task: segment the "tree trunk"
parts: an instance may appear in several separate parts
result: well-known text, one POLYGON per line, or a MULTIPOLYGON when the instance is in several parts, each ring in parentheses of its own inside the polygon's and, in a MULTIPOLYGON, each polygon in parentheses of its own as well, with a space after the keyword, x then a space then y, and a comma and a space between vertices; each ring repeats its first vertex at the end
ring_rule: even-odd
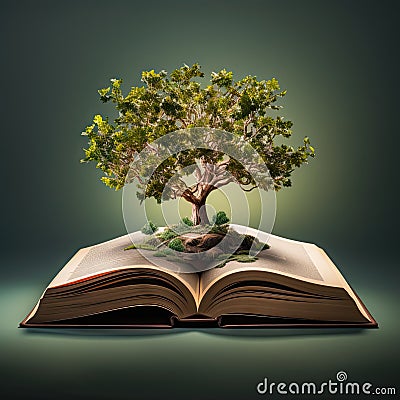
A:
POLYGON ((195 203, 192 203, 192 214, 191 219, 194 225, 205 225, 209 224, 209 221, 205 205, 205 201, 206 199, 205 198, 200 201, 195 203))

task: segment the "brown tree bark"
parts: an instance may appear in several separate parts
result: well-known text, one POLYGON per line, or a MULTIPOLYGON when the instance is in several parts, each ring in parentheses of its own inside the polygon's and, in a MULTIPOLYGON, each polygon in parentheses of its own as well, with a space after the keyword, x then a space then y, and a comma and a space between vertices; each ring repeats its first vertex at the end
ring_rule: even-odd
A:
POLYGON ((221 164, 211 164, 203 163, 204 173, 198 167, 194 173, 198 184, 184 190, 185 191, 180 195, 186 200, 192 204, 192 214, 191 219, 194 225, 206 225, 210 223, 205 206, 207 197, 212 191, 228 184, 233 181, 233 177, 226 173, 226 162, 221 164))
POLYGON ((206 200, 208 196, 212 191, 217 189, 217 187, 209 185, 201 185, 200 188, 198 184, 195 190, 187 189, 182 195, 183 198, 192 204, 192 212, 191 219, 194 225, 206 225, 210 223, 207 213, 206 208, 206 200), (194 193, 198 194, 195 197, 194 193))
POLYGON ((195 203, 192 203, 192 212, 191 219, 194 225, 205 225, 209 224, 209 221, 205 205, 205 202, 206 198, 205 198, 200 201, 195 203))

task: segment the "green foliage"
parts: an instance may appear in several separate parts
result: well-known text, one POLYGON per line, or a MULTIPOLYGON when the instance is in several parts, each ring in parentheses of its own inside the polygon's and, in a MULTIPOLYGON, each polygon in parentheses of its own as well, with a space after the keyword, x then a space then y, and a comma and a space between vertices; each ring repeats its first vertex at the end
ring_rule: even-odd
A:
POLYGON ((172 256, 174 255, 174 251, 172 249, 168 248, 163 248, 165 249, 154 251, 156 252, 152 255, 155 257, 165 257, 172 256))
POLYGON ((225 266, 229 261, 237 261, 243 263, 248 263, 256 261, 258 258, 254 256, 252 256, 248 254, 221 254, 216 258, 221 260, 221 263, 216 266, 216 268, 221 268, 225 266))
MULTIPOLYGON (((88 139, 88 145, 82 162, 95 162, 97 167, 105 173, 101 179, 106 185, 117 190, 123 188, 129 167, 135 156, 157 139, 169 133, 183 128, 208 127, 228 131, 252 145, 261 156, 269 170, 275 190, 291 186, 291 175, 294 169, 307 162, 310 157, 314 157, 314 149, 310 144, 309 138, 305 137, 302 145, 297 148, 283 142, 292 136, 292 122, 274 113, 282 108, 278 101, 286 95, 286 90, 281 90, 278 81, 274 78, 267 80, 259 80, 254 76, 248 76, 235 81, 233 73, 224 69, 218 72, 212 72, 209 85, 203 85, 198 81, 205 76, 197 63, 190 66, 185 65, 169 73, 164 71, 156 72, 152 70, 142 72, 142 86, 133 86, 125 96, 122 91, 122 79, 111 79, 111 85, 98 91, 102 102, 113 102, 119 116, 111 123, 107 117, 97 115, 83 133, 88 139)), ((153 197, 160 203, 166 183, 178 172, 200 159, 210 163, 221 163, 224 155, 208 149, 192 149, 172 156, 157 167, 146 187, 138 193, 138 199, 153 197)), ((249 185, 254 185, 254 181, 248 171, 237 161, 231 158, 227 161, 226 169, 244 189, 249 185)))
POLYGON ((234 260, 239 261, 237 262, 246 263, 253 262, 257 260, 257 257, 246 254, 240 254, 238 255, 234 255, 234 260))
POLYGON ((168 247, 173 250, 180 252, 184 252, 185 248, 182 242, 179 238, 173 238, 169 243, 168 247))
POLYGON ((155 232, 156 232, 158 228, 152 221, 148 221, 141 229, 141 232, 147 235, 151 235, 155 232))
POLYGON ((141 243, 139 244, 133 244, 124 248, 124 251, 135 249, 139 249, 148 250, 154 251, 157 250, 157 247, 149 243, 141 243))
POLYGON ((177 256, 171 255, 167 255, 166 257, 166 261, 167 260, 174 263, 179 263, 188 265, 183 259, 177 256))
POLYGON ((185 217, 183 219, 182 217, 181 223, 182 223, 188 226, 192 226, 194 225, 192 221, 189 219, 191 218, 185 217))
POLYGON ((245 234, 247 235, 241 235, 243 238, 242 242, 242 246, 246 248, 250 248, 253 245, 254 241, 258 241, 255 237, 245 234))
POLYGON ((169 248, 165 248, 157 252, 162 254, 162 256, 169 256, 174 255, 174 253, 172 249, 169 248))
POLYGON ((137 244, 136 247, 138 249, 148 250, 152 251, 156 251, 157 249, 158 248, 154 246, 146 243, 141 243, 143 244, 137 244))
POLYGON ((162 251, 157 251, 152 255, 155 257, 166 257, 167 255, 162 251))
POLYGON ((220 234, 224 235, 227 234, 228 230, 228 226, 224 225, 214 225, 210 228, 209 232, 211 233, 220 234))
POLYGON ((141 243, 147 245, 154 247, 157 247, 160 243, 159 239, 156 236, 152 235, 150 236, 149 236, 141 243))
POLYGON ((270 247, 271 246, 266 243, 259 242, 258 240, 254 240, 257 242, 254 245, 254 250, 258 252, 264 250, 266 250, 270 248, 270 247))
POLYGON ((213 224, 220 226, 220 225, 227 224, 229 221, 229 219, 224 211, 218 211, 216 215, 213 216, 212 220, 213 224))
POLYGON ((164 230, 164 231, 157 235, 159 238, 165 241, 168 240, 175 238, 178 234, 172 230, 168 228, 164 230))

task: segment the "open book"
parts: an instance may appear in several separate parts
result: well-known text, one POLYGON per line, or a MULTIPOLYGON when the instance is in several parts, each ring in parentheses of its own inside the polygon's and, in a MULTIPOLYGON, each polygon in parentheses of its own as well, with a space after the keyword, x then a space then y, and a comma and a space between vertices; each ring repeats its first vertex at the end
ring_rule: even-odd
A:
MULTIPOLYGON (((245 326, 270 327, 306 327, 310 326, 377 327, 376 322, 324 251, 312 244, 295 241, 272 235, 267 235, 270 248, 259 253, 256 261, 249 263, 230 261, 220 268, 215 268, 199 273, 179 273, 157 267, 137 250, 124 250, 132 243, 127 235, 97 245, 79 250, 51 282, 33 310, 21 323, 20 327, 167 327, 198 326, 241 327, 245 326)), ((251 230, 259 238, 261 231, 251 230)))

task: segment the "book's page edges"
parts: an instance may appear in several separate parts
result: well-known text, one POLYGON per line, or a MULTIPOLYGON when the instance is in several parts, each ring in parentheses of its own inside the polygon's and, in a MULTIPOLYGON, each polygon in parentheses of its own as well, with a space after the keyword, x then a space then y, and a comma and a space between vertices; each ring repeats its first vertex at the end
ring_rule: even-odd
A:
POLYGON ((217 318, 198 317, 194 316, 180 319, 173 314, 170 318, 169 323, 147 323, 125 324, 71 324, 66 321, 62 323, 51 323, 33 324, 28 322, 26 317, 19 325, 20 328, 45 328, 60 329, 64 328, 87 329, 150 329, 193 328, 197 329, 202 328, 225 328, 229 329, 244 328, 263 328, 267 329, 288 328, 358 328, 356 329, 378 328, 378 325, 372 316, 370 322, 361 323, 341 322, 330 322, 299 320, 294 320, 287 318, 273 318, 265 316, 258 316, 234 314, 232 315, 223 315, 217 318))
POLYGON ((288 318, 277 318, 265 316, 231 314, 233 315, 223 315, 218 318, 218 326, 221 328, 297 328, 355 328, 359 329, 370 328, 378 328, 376 321, 370 322, 357 323, 337 321, 324 322, 322 321, 315 321, 296 319, 296 320, 288 318))
POLYGON ((264 316, 255 316, 232 314, 234 315, 224 315, 214 319, 202 315, 179 319, 176 315, 171 315, 168 323, 160 323, 156 322, 150 323, 144 323, 126 324, 117 323, 113 324, 107 324, 101 323, 93 324, 72 324, 67 321, 60 323, 42 323, 44 324, 30 323, 29 321, 37 308, 38 304, 34 308, 18 326, 22 328, 115 328, 141 329, 154 328, 171 328, 175 327, 182 328, 206 328, 210 327, 231 328, 331 328, 341 327, 346 328, 378 328, 378 324, 354 290, 350 288, 353 294, 357 299, 359 307, 363 309, 369 322, 362 323, 340 322, 304 321, 294 321, 290 319, 281 319, 264 316))
POLYGON ((361 299, 358 295, 346 280, 347 287, 348 286, 351 291, 350 295, 353 294, 355 298, 357 306, 365 313, 367 318, 370 322, 371 326, 375 328, 379 328, 379 326, 377 322, 373 316, 371 314, 361 299))
POLYGON ((75 318, 43 323, 39 322, 30 322, 27 316, 18 326, 22 328, 35 328, 39 327, 54 328, 119 328, 123 327, 132 328, 172 328, 174 320, 172 312, 161 307, 155 306, 137 306, 112 310, 105 312, 75 318))
MULTIPOLYGON (((185 274, 179 274, 172 271, 168 271, 157 267, 152 265, 140 264, 135 265, 128 265, 120 267, 116 267, 105 269, 101 272, 98 273, 85 275, 78 279, 67 280, 61 284, 54 284, 59 283, 57 276, 62 272, 64 267, 60 272, 53 280, 46 289, 55 288, 65 286, 71 286, 76 283, 89 280, 101 276, 108 275, 122 271, 129 271, 129 270, 142 268, 143 269, 159 271, 164 273, 178 280, 184 284, 188 289, 192 295, 195 300, 196 304, 198 303, 198 296, 194 289, 194 288, 181 276, 185 274)), ((198 282, 196 285, 198 292, 198 282)))
POLYGON ((352 298, 360 311, 364 317, 371 321, 371 323, 378 327, 378 324, 369 311, 358 295, 344 277, 337 266, 333 262, 327 254, 323 249, 316 246, 325 258, 327 262, 329 262, 332 268, 332 271, 335 271, 337 275, 341 282, 342 287, 345 289, 352 298))
POLYGON ((126 329, 170 329, 174 327, 172 325, 156 324, 144 324, 138 325, 140 324, 130 325, 126 324, 122 325, 103 325, 99 324, 95 325, 82 325, 66 324, 68 323, 55 325, 53 324, 33 324, 20 322, 19 328, 36 328, 67 329, 126 329))
POLYGON ((172 326, 175 328, 218 328, 219 326, 218 319, 200 315, 198 316, 194 316, 183 318, 179 318, 175 316, 172 316, 171 319, 172 326))
POLYGON ((294 241, 272 235, 270 236, 282 240, 301 245, 304 250, 313 263, 316 269, 324 279, 319 280, 293 273, 269 268, 267 264, 266 264, 261 267, 255 265, 258 261, 254 263, 240 263, 236 261, 230 261, 230 268, 225 269, 221 268, 221 272, 203 287, 200 293, 200 298, 204 297, 208 290, 214 286, 219 281, 225 278, 226 276, 247 271, 256 271, 265 272, 290 278, 300 281, 318 285, 343 288, 345 280, 342 278, 335 265, 326 254, 322 254, 323 250, 313 244, 294 241), (320 264, 315 262, 315 257, 312 257, 313 253, 320 257, 326 267, 330 271, 323 271, 320 264))

